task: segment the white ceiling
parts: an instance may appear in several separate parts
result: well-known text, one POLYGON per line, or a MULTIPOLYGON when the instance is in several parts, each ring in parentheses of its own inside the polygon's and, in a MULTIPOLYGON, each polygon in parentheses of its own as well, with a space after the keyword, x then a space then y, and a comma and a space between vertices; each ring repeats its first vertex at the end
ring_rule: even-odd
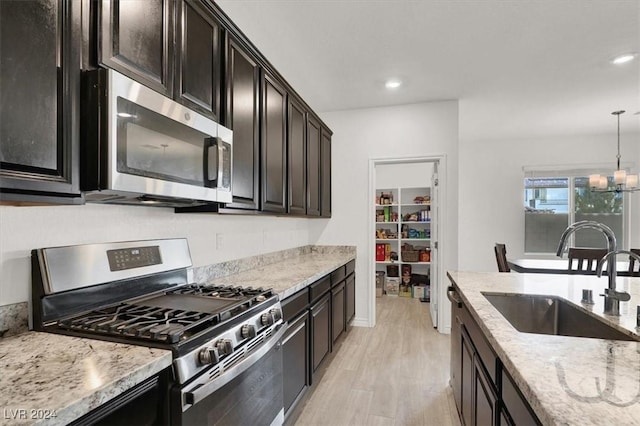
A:
POLYGON ((621 53, 640 52, 640 0, 424 0, 420 1, 340 0, 218 0, 221 7, 315 111, 321 112, 421 102, 458 99, 460 110, 460 138, 468 140, 533 138, 554 135, 574 135, 615 132, 615 118, 609 113, 620 108, 628 111, 621 118, 622 130, 640 133, 640 99, 640 58, 623 66, 612 66, 609 59, 621 53), (384 88, 384 81, 392 77, 401 78, 404 86, 392 92, 384 88))

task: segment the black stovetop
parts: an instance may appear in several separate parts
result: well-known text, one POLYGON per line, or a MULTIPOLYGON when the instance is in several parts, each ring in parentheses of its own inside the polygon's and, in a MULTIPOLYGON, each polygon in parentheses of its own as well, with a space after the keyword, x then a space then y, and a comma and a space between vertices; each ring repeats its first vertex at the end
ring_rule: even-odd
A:
POLYGON ((204 331, 214 328, 224 328, 224 324, 268 299, 275 297, 271 290, 235 287, 207 286, 189 284, 153 296, 139 298, 100 308, 78 315, 58 320, 55 325, 61 329, 83 334, 114 337, 158 344, 174 344, 183 342, 204 331))

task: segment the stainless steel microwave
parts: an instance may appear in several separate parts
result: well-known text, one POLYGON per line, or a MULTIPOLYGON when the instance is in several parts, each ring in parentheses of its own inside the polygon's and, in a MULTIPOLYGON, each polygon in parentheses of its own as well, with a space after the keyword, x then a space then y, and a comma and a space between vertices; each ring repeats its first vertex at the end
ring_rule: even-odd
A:
POLYGON ((88 202, 124 204, 140 204, 177 207, 201 205, 211 202, 226 203, 232 201, 232 131, 129 78, 112 70, 101 69, 86 72, 83 78, 83 88, 81 162, 81 187, 88 202))

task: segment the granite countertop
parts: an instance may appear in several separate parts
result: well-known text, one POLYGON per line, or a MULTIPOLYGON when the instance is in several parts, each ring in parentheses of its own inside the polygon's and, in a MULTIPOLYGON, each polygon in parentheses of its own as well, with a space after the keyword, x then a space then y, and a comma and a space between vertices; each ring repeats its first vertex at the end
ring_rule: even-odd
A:
POLYGON ((170 351, 40 332, 29 332, 0 340, 0 410, 0 425, 37 424, 64 425, 78 418, 171 365, 172 356, 170 351))
POLYGON ((620 303, 621 317, 603 315, 603 298, 598 296, 607 285, 607 277, 568 275, 461 272, 448 272, 450 278, 460 291, 460 296, 487 337, 491 345, 543 424, 548 425, 599 425, 604 424, 637 425, 640 418, 640 342, 632 342, 524 333, 518 332, 493 306, 480 292, 517 293, 560 296, 630 335, 639 335, 636 326, 636 306, 640 305, 640 278, 618 277, 617 289, 629 292, 632 297, 630 301, 620 303), (581 305, 582 289, 593 289, 595 305, 581 305))
POLYGON ((302 254, 279 261, 233 274, 207 280, 206 284, 272 288, 282 300, 290 296, 355 258, 355 250, 348 251, 321 251, 302 254))

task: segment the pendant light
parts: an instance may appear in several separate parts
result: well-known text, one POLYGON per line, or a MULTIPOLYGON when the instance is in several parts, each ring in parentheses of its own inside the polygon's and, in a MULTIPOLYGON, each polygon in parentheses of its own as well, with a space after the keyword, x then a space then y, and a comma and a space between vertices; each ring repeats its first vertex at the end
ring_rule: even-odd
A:
POLYGON ((621 110, 610 113, 617 116, 617 168, 613 173, 615 188, 611 189, 608 188, 608 177, 605 175, 594 174, 589 176, 589 185, 592 191, 603 192, 613 192, 617 193, 626 192, 632 192, 640 190, 638 186, 639 177, 638 174, 627 174, 625 170, 620 167, 621 154, 620 153, 620 115, 626 112, 624 110, 621 110))

